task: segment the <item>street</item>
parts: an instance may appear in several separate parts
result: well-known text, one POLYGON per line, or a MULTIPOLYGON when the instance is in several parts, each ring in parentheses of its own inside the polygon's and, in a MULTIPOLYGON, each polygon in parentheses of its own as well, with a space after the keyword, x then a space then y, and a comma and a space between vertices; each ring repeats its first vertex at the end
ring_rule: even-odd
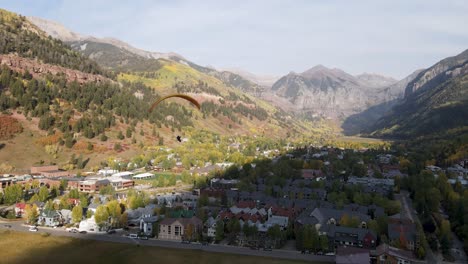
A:
MULTIPOLYGON (((299 251, 285 250, 280 250, 280 249, 271 251, 255 250, 251 250, 250 248, 211 244, 207 246, 193 243, 189 244, 182 244, 181 242, 160 240, 155 239, 143 240, 135 239, 124 237, 119 234, 105 234, 87 233, 89 234, 73 233, 68 232, 63 228, 58 228, 38 227, 39 231, 37 232, 47 232, 54 236, 63 236, 72 237, 80 239, 87 239, 111 242, 123 243, 135 245, 135 244, 147 246, 151 246, 171 248, 184 249, 200 250, 208 252, 226 253, 235 254, 275 258, 312 261, 327 262, 333 263, 336 259, 332 256, 321 256, 305 254, 301 254, 299 251)), ((28 232, 29 227, 21 221, 16 221, 10 222, 4 221, 0 221, 0 229, 5 230, 11 230, 23 232, 28 232), (11 228, 5 227, 10 224, 11 228)))

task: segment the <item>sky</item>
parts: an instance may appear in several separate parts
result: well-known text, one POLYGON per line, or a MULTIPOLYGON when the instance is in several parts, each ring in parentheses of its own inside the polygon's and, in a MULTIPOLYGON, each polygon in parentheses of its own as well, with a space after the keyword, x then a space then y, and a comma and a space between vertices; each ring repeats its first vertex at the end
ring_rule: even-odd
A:
POLYGON ((86 35, 117 38, 141 49, 162 52, 175 52, 200 65, 222 68, 238 68, 258 74, 284 75, 292 71, 302 72, 318 64, 333 68, 339 68, 352 74, 377 73, 396 78, 403 78, 418 69, 429 67, 443 58, 456 55, 468 48, 468 1, 462 0, 435 1, 431 0, 377 0, 347 1, 331 0, 327 1, 301 0, 282 1, 278 0, 246 0, 226 1, 222 0, 186 1, 176 0, 166 1, 68 0, 0 0, 0 7, 27 16, 35 16, 59 22, 73 31, 86 35))

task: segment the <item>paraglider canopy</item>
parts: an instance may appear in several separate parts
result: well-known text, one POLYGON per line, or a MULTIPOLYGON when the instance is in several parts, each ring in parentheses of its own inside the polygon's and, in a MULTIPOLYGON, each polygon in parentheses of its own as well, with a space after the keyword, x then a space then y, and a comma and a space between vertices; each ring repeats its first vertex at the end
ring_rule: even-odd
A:
POLYGON ((187 95, 183 94, 170 94, 172 95, 168 95, 161 98, 154 103, 149 110, 151 112, 160 102, 169 98, 176 97, 178 97, 187 100, 197 107, 200 111, 200 104, 193 98, 187 95))

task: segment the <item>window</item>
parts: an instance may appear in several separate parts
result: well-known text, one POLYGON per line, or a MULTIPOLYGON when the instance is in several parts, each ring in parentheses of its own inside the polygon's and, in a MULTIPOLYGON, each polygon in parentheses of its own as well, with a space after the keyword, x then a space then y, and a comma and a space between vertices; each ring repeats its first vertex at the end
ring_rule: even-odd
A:
POLYGON ((171 226, 168 226, 168 234, 171 234, 171 226))
POLYGON ((175 232, 174 232, 176 236, 179 236, 180 234, 180 226, 175 226, 175 232))

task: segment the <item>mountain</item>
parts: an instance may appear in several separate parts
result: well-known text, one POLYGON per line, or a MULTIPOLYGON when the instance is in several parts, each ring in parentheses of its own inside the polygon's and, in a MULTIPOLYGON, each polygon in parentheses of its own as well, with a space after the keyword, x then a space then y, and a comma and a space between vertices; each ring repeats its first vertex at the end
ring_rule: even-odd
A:
MULTIPOLYGON (((386 114, 404 98, 404 93, 406 86, 423 70, 417 70, 408 76, 397 82, 380 89, 380 95, 383 102, 372 106, 359 113, 353 114, 345 119, 341 126, 345 135, 355 135, 360 133, 369 127, 386 114)), ((390 79, 384 77, 382 85, 390 79)), ((376 80, 380 79, 378 75, 376 80)))
POLYGON ((466 129, 462 127, 468 126, 468 49, 459 55, 442 60, 431 67, 418 73, 415 79, 409 82, 405 89, 405 96, 402 102, 397 105, 386 115, 377 121, 375 125, 365 131, 372 136, 406 138, 433 134, 444 133, 449 130, 458 129, 466 129))
POLYGON ((52 37, 59 39, 68 44, 75 50, 95 61, 104 68, 117 72, 140 72, 142 75, 154 77, 148 79, 160 79, 156 82, 159 89, 164 88, 171 88, 178 83, 183 82, 190 84, 195 84, 201 79, 211 84, 221 81, 227 86, 231 86, 254 95, 261 93, 263 88, 257 84, 235 73, 227 71, 218 71, 213 68, 201 66, 186 59, 180 55, 175 53, 166 53, 147 51, 136 48, 120 40, 112 38, 98 38, 84 35, 71 31, 59 23, 35 17, 28 17, 28 20, 43 30, 52 37), (161 76, 166 79, 161 81, 161 76))
POLYGON ((270 75, 259 75, 237 68, 227 68, 219 70, 222 71, 226 71, 234 73, 248 80, 261 86, 267 87, 271 87, 279 78, 278 76, 270 75))
POLYGON ((384 85, 393 84, 395 80, 380 76, 367 74, 356 77, 345 72, 339 69, 330 69, 322 65, 318 65, 310 69, 299 74, 291 72, 274 83, 270 91, 275 95, 269 98, 279 97, 286 98, 289 102, 289 106, 297 111, 311 112, 315 115, 319 115, 330 118, 341 119, 362 111, 373 105, 395 99, 397 96, 385 89, 384 85))
MULTIPOLYGON (((92 41, 88 38, 65 43, 52 37, 22 16, 0 9, 0 112, 9 118, 0 117, 0 126, 9 140, 1 143, 0 160, 20 169, 26 168, 34 164, 55 163, 66 168, 76 168, 74 156, 82 154, 92 159, 88 166, 95 166, 115 155, 123 159, 130 159, 147 148, 159 149, 158 145, 177 147, 175 134, 186 136, 195 135, 196 144, 204 143, 205 135, 213 135, 213 149, 217 141, 224 146, 233 141, 268 140, 288 138, 292 139, 304 136, 322 141, 334 135, 327 124, 295 119, 285 112, 245 91, 258 85, 242 79, 235 74, 197 65, 180 57, 160 58, 147 58, 112 44, 92 41), (159 96, 177 92, 189 94, 201 103, 201 109, 197 110, 183 100, 169 100, 158 105, 157 111, 147 111, 159 96), (268 138, 264 137, 265 131, 272 132, 268 138), (101 53, 106 56, 96 56, 101 53)), ((204 158, 210 155, 198 154, 196 164, 205 164, 204 158)), ((68 32, 68 36, 81 38, 81 35, 68 32)))
POLYGON ((52 21, 36 17, 27 17, 27 19, 45 32, 52 37, 63 41, 69 43, 81 42, 86 43, 85 41, 99 43, 108 44, 125 50, 137 55, 141 56, 145 58, 151 58, 156 59, 163 58, 168 59, 173 57, 184 58, 177 54, 172 52, 168 53, 154 52, 142 50, 134 47, 124 42, 117 39, 111 38, 98 38, 90 36, 83 35, 72 31, 68 29, 59 23, 52 21))
POLYGON ((373 73, 362 73, 364 74, 357 75, 356 78, 367 84, 370 87, 386 87, 394 84, 398 82, 399 81, 391 77, 388 77, 373 73))

